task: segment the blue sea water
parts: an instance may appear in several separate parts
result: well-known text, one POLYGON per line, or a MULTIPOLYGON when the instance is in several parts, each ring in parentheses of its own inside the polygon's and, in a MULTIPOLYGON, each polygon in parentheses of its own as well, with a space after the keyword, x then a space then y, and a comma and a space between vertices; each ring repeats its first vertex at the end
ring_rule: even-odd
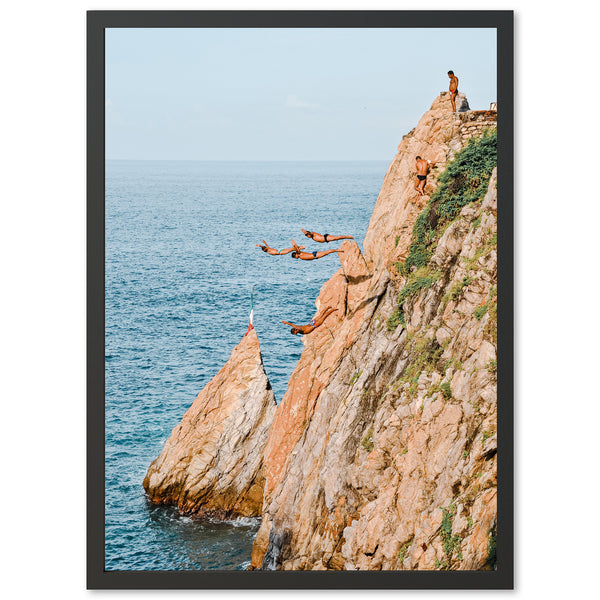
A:
POLYGON ((304 324, 316 313, 314 302, 322 285, 340 266, 336 253, 315 261, 298 261, 286 256, 269 256, 255 246, 263 239, 276 248, 290 247, 291 237, 311 251, 339 247, 339 243, 318 244, 304 237, 299 227, 325 233, 354 235, 361 246, 387 166, 385 162, 280 162, 106 161, 106 292, 105 551, 106 570, 242 569, 248 566, 253 539, 259 526, 258 518, 226 523, 201 521, 182 516, 173 508, 150 505, 141 485, 147 468, 161 450, 168 436, 204 385, 219 371, 247 329, 250 305, 250 287, 254 285, 255 326, 260 340, 265 368, 279 403, 302 349, 301 336, 293 336, 281 320, 304 324))

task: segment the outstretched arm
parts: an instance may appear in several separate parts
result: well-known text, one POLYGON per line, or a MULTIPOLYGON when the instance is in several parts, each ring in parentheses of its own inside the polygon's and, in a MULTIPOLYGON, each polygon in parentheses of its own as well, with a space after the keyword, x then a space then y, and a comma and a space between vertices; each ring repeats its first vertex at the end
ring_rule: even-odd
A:
POLYGON ((274 248, 269 246, 265 240, 264 239, 262 240, 264 245, 258 244, 255 246, 259 247, 265 252, 271 255, 277 255, 282 253, 278 251, 278 250, 274 248))
POLYGON ((256 244, 257 247, 259 247, 264 250, 262 251, 274 250, 274 248, 271 248, 265 240, 264 239, 262 240, 263 244, 256 244))
POLYGON ((301 245, 302 246, 296 246, 296 248, 294 248, 294 247, 283 249, 278 253, 282 255, 283 255, 297 250, 295 249, 297 248, 299 249, 303 249, 306 247, 301 245))
POLYGON ((293 323, 285 321, 282 321, 282 323, 286 324, 292 327, 297 329, 297 328, 301 327, 293 324, 293 323))

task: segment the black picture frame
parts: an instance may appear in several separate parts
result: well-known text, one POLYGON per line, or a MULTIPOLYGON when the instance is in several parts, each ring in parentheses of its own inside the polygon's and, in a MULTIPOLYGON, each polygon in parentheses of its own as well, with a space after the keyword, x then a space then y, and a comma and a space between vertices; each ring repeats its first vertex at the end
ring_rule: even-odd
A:
POLYGON ((513 130, 514 116, 513 93, 513 11, 88 11, 87 17, 87 589, 177 589, 218 588, 389 589, 512 589, 514 572, 514 453, 513 449, 514 269, 513 130), (497 99, 500 110, 498 114, 498 184, 502 191, 502 205, 498 215, 498 346, 498 496, 497 570, 493 571, 172 571, 105 571, 104 566, 104 415, 104 259, 104 192, 105 128, 104 113, 105 58, 104 29, 120 27, 153 28, 227 28, 244 27, 283 28, 289 27, 372 28, 495 28, 497 32, 497 99))

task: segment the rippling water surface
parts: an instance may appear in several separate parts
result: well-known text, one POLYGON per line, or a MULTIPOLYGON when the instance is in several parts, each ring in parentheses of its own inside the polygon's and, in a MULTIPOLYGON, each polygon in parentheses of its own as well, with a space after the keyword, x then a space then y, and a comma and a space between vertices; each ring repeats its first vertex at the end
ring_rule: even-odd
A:
POLYGON ((201 388, 219 371, 247 329, 251 288, 254 284, 255 323, 265 366, 279 403, 303 347, 299 336, 292 336, 281 320, 304 324, 316 313, 314 302, 322 285, 340 266, 335 253, 316 261, 297 261, 288 256, 269 257, 254 245, 263 239, 276 248, 290 247, 291 237, 311 250, 339 247, 339 243, 318 244, 302 236, 300 227, 325 233, 354 235, 361 246, 387 166, 384 162, 296 163, 245 163, 106 161, 106 570, 244 569, 248 566, 253 539, 259 526, 258 518, 226 523, 194 520, 180 515, 172 508, 149 505, 141 484, 148 467, 201 388))

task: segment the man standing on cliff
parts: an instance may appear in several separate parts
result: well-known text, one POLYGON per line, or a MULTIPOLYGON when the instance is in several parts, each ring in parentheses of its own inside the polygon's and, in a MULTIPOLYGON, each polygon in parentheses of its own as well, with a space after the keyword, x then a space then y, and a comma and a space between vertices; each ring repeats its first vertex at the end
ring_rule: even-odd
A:
POLYGON ((435 163, 432 163, 428 160, 423 159, 417 155, 416 160, 417 179, 415 182, 415 189, 422 197, 424 194, 424 189, 429 168, 435 166, 435 163))
POLYGON ((458 91, 458 78, 454 74, 454 73, 451 69, 448 74, 450 81, 449 89, 453 112, 456 112, 456 106, 455 101, 458 91))

